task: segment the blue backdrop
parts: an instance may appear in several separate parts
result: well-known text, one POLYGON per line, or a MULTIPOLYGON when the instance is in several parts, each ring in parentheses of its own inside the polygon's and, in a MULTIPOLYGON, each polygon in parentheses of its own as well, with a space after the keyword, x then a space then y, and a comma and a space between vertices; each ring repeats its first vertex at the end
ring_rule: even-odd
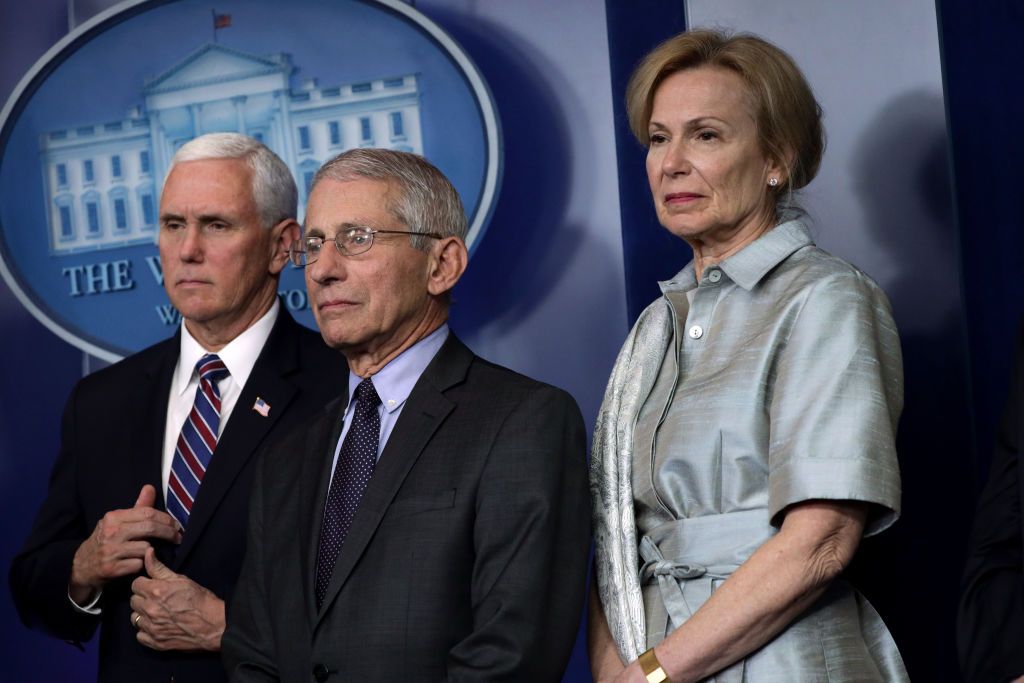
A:
MULTIPOLYGON (((1024 305, 1021 261, 1024 256, 1015 164, 1024 153, 1024 95, 1019 86, 1024 14, 1018 3, 994 3, 983 11, 965 0, 938 0, 944 78, 948 131, 924 147, 913 166, 899 163, 915 130, 917 100, 909 96, 884 111, 871 138, 861 142, 854 169, 864 189, 864 210, 880 230, 867 236, 898 270, 889 291, 903 335, 907 399, 898 442, 904 481, 904 517, 892 531, 866 543, 851 573, 890 624, 914 680, 959 681, 952 644, 956 596, 973 501, 986 470, 995 420, 1005 396, 1013 334, 1024 305), (953 296, 940 289, 952 313, 928 327, 915 324, 915 310, 928 304, 932 264, 920 258, 925 243, 956 252, 953 296), (911 225, 893 208, 902 193, 916 195, 932 212, 926 227, 911 225)), ((457 293, 452 325, 482 354, 570 390, 592 424, 611 362, 631 320, 656 293, 654 281, 676 271, 689 258, 684 247, 663 234, 652 217, 643 172, 643 153, 625 130, 622 102, 625 78, 643 51, 684 26, 684 3, 647 0, 641 2, 477 3, 466 0, 425 0, 416 5, 461 42, 489 82, 502 117, 506 156, 503 188, 490 226, 457 293)), ((96 364, 43 328, 0 281, 0 505, 5 532, 0 538, 0 566, 5 568, 27 532, 57 448, 56 433, 61 407, 74 381, 96 364)), ((20 627, 7 592, 0 591, 0 646, 5 680, 92 680, 95 657, 20 627)), ((0 10, 0 98, 11 92, 19 78, 67 29, 65 0, 40 0, 35 3, 5 3, 0 10)), ((566 680, 589 681, 580 647, 566 680)), ((836 64, 837 73, 856 65, 836 64)))

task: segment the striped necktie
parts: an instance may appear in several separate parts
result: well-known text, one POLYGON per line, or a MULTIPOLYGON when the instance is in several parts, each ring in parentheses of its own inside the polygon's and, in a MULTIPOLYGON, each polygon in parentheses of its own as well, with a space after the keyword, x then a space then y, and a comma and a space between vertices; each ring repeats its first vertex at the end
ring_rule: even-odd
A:
POLYGON ((217 382, 230 374, 224 364, 216 354, 206 354, 197 362, 196 369, 199 376, 199 384, 192 409, 182 428, 177 441, 170 474, 166 499, 168 512, 185 528, 194 502, 216 446, 220 422, 221 398, 217 382))

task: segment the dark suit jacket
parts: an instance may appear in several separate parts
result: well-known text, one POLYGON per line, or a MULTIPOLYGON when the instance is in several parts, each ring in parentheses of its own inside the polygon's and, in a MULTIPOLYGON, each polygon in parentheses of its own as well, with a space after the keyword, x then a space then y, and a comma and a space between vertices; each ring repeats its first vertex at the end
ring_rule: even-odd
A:
POLYGON ((573 648, 585 592, 589 539, 589 513, 583 424, 576 404, 568 394, 479 359, 451 335, 415 386, 384 449, 335 566, 322 609, 316 610, 313 585, 319 534, 333 456, 346 407, 343 399, 261 462, 253 489, 248 554, 229 615, 223 654, 233 681, 558 681, 573 648))
POLYGON ((1024 433, 1024 333, 1019 340, 1010 396, 1002 418, 991 466, 989 480, 978 502, 966 565, 957 624, 959 653, 962 669, 968 681, 991 683, 1011 680, 1024 674, 1024 516, 1021 511, 1024 498, 1024 470, 1021 462, 1024 433))
MULTIPOLYGON (((24 623, 74 643, 88 640, 100 624, 99 681, 223 681, 225 676, 218 654, 157 653, 137 643, 135 630, 129 623, 130 576, 106 585, 100 603, 101 617, 80 614, 68 603, 67 586, 75 551, 107 511, 132 507, 141 487, 148 482, 161 490, 161 462, 168 395, 180 345, 177 335, 79 381, 68 400, 61 427, 61 449, 51 476, 49 491, 25 545, 13 561, 9 579, 15 603, 24 623)), ((184 574, 222 598, 230 599, 244 553, 246 522, 255 451, 275 433, 281 435, 338 395, 339 379, 348 375, 343 356, 327 348, 319 335, 298 325, 283 308, 229 419, 198 494, 181 546, 159 548, 160 557, 175 571, 184 574), (259 396, 272 407, 264 418, 250 408, 259 396)))

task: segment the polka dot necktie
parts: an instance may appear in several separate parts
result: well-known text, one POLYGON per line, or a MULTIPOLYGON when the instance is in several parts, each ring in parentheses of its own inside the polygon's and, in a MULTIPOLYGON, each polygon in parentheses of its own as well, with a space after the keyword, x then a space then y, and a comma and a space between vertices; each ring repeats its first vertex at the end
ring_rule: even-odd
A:
POLYGON ((217 383, 230 374, 226 367, 216 354, 206 354, 197 362, 196 369, 199 376, 199 384, 192 409, 183 425, 177 441, 169 478, 166 499, 167 511, 185 528, 195 499, 217 444, 220 421, 221 397, 217 383))
POLYGON ((380 430, 380 415, 378 409, 381 402, 371 379, 367 378, 358 385, 355 392, 355 409, 351 424, 342 444, 334 471, 320 533, 315 586, 317 609, 321 607, 337 559, 376 464, 380 430))

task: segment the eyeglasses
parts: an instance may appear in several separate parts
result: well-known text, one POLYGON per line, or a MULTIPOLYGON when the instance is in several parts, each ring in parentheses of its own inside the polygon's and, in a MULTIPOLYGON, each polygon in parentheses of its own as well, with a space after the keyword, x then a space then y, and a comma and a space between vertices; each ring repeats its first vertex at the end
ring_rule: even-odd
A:
POLYGON ((381 230, 360 226, 353 226, 340 231, 331 239, 318 236, 308 236, 294 241, 288 251, 290 262, 296 267, 301 268, 316 262, 322 248, 327 241, 333 241, 339 253, 345 256, 355 256, 369 251, 374 242, 374 236, 378 234, 385 234, 406 235, 436 239, 443 239, 442 235, 435 233, 424 233, 394 230, 381 230))

